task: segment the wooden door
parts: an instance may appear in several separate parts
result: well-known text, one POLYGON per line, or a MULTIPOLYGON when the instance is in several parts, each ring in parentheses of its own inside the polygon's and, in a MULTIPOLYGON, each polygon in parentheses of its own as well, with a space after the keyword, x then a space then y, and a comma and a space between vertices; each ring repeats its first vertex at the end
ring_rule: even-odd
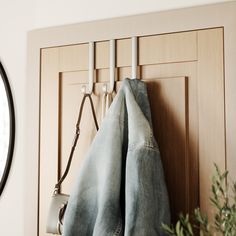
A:
MULTIPOLYGON (((211 177, 214 161, 224 170, 225 166, 225 133, 224 90, 223 28, 215 28, 185 32, 139 37, 139 60, 140 78, 146 82, 151 106, 154 133, 159 145, 170 197, 172 220, 175 221, 179 212, 191 212, 197 205, 204 211, 211 214, 209 201, 211 177)), ((39 206, 39 235, 44 236, 47 214, 54 185, 65 167, 72 141, 80 102, 82 97, 81 88, 88 80, 88 43, 83 44, 71 45, 54 48, 46 48, 41 50, 41 108, 40 131, 40 145, 39 206)), ((91 142, 96 132, 90 112, 87 106, 82 121, 81 135, 69 175, 62 187, 62 192, 69 193, 91 142)), ((95 64, 96 69, 95 74, 96 82, 93 97, 99 122, 101 123, 102 86, 109 80, 109 41, 96 42, 95 53, 96 57, 95 64)), ((117 90, 121 80, 131 75, 131 39, 117 39, 117 55, 116 59, 117 73, 117 90)))

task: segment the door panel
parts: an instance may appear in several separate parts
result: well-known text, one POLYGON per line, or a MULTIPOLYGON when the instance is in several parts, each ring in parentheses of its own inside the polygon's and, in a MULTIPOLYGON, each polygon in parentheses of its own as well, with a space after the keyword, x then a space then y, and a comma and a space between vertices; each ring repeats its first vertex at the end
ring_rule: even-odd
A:
MULTIPOLYGON (((144 80, 147 84, 152 114, 154 134, 157 140, 159 146, 167 182, 171 206, 172 212, 189 212, 189 186, 191 190, 194 188, 189 181, 189 158, 187 146, 188 140, 188 94, 188 79, 184 77, 177 77, 175 78, 164 78, 160 79, 144 80)), ((177 215, 172 214, 172 220, 176 221, 177 215)))
MULTIPOLYGON (((78 81, 68 79, 66 76, 61 76, 61 93, 60 112, 61 110, 60 128, 61 132, 59 136, 60 138, 59 148, 60 152, 60 168, 59 170, 62 174, 65 169, 73 140, 75 131, 75 125, 77 121, 78 117, 80 103, 82 99, 83 95, 81 92, 82 86, 86 84, 80 83, 80 76, 76 77, 78 81)), ((91 143, 96 133, 96 130, 89 101, 86 101, 83 111, 80 127, 80 136, 78 141, 70 171, 67 177, 62 185, 62 192, 70 193, 72 187, 78 174, 81 164, 85 158, 85 154, 88 150, 91 143)), ((96 83, 94 89, 94 93, 92 97, 94 104, 98 122, 101 123, 101 116, 100 118, 102 107, 102 83, 96 83)))
MULTIPOLYGON (((211 209, 208 203, 213 162, 225 167, 224 79, 223 64, 223 28, 213 29, 139 37, 139 77, 146 82, 151 106, 154 133, 159 145, 164 168, 171 205, 172 218, 174 222, 179 211, 190 212, 198 205, 204 211, 211 214, 211 209)), ((72 142, 80 102, 82 98, 81 87, 87 83, 88 73, 88 43, 76 45, 71 45, 55 48, 43 49, 41 55, 41 104, 40 145, 39 226, 39 235, 44 236, 46 219, 51 195, 56 181, 64 170, 72 142)), ((81 133, 70 172, 62 187, 63 192, 69 194, 91 143, 96 132, 88 104, 86 104, 81 125, 81 133)), ((95 87, 93 96, 97 117, 101 125, 102 86, 109 81, 109 41, 96 42, 95 49, 95 87)), ((116 43, 117 47, 116 63, 117 68, 116 89, 118 90, 122 80, 131 75, 131 39, 118 39, 116 43)))
POLYGON ((48 208, 49 210, 50 199, 52 195, 52 191, 58 178, 58 168, 59 164, 58 153, 58 140, 59 136, 58 123, 59 105, 58 107, 59 97, 59 72, 58 74, 59 66, 59 50, 56 48, 51 48, 53 49, 43 51, 41 57, 41 93, 40 124, 40 146, 39 173, 39 202, 38 207, 39 215, 38 222, 39 236, 46 235, 46 223, 48 208))
POLYGON ((226 165, 225 140, 225 125, 224 102, 225 104, 224 95, 224 79, 223 34, 222 30, 213 29, 215 30, 203 30, 198 33, 198 55, 199 59, 198 66, 198 99, 199 107, 198 105, 199 123, 199 134, 201 138, 199 141, 200 186, 200 205, 205 212, 209 212, 209 196, 210 198, 209 190, 211 187, 211 181, 209 181, 209 177, 213 170, 213 164, 214 162, 224 170, 226 165))
POLYGON ((162 35, 147 37, 140 37, 139 44, 139 64, 142 65, 152 64, 165 63, 177 62, 192 61, 197 60, 197 32, 192 31, 192 32, 179 33, 162 35))

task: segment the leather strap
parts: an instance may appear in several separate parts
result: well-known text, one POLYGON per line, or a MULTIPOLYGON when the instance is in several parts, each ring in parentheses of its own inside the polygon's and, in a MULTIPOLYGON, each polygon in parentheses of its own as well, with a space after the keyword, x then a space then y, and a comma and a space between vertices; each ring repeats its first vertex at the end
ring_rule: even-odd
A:
POLYGON ((75 149, 80 133, 80 123, 84 106, 84 105, 86 98, 88 98, 90 102, 92 113, 95 125, 97 130, 99 129, 95 111, 92 99, 90 94, 84 94, 84 96, 81 102, 78 118, 76 125, 76 130, 74 139, 70 153, 66 168, 62 176, 59 180, 55 186, 55 188, 54 193, 58 192, 62 183, 66 177, 69 171, 71 164, 73 156, 75 149))

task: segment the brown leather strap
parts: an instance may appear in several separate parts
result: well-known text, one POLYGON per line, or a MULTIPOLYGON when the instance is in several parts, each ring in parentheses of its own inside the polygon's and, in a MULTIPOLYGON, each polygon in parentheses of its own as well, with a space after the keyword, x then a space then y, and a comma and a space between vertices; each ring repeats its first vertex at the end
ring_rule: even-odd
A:
POLYGON ((70 153, 66 168, 62 176, 59 180, 57 184, 56 183, 54 192, 58 192, 62 183, 66 177, 69 171, 73 156, 76 145, 80 134, 80 123, 84 106, 84 105, 86 98, 89 98, 90 103, 92 111, 94 122, 97 130, 99 129, 95 111, 92 99, 90 94, 84 94, 84 96, 81 103, 79 112, 78 119, 76 125, 76 130, 74 139, 72 147, 70 153))

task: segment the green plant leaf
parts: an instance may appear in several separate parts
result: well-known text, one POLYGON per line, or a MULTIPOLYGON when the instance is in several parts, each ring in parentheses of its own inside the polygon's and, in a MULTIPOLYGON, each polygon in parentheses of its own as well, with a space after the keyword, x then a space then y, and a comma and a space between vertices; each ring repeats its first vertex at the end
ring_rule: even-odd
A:
POLYGON ((178 221, 176 225, 176 232, 178 236, 180 233, 180 221, 178 221))
MULTIPOLYGON (((229 173, 227 170, 222 172, 218 166, 214 162, 215 169, 215 173, 212 179, 212 184, 211 189, 212 195, 209 200, 214 208, 214 220, 213 225, 209 223, 207 215, 202 214, 199 208, 194 209, 194 227, 199 229, 200 236, 210 236, 215 235, 232 236, 236 236, 236 182, 232 182, 230 186, 228 181, 226 181, 229 173), (233 191, 230 192, 231 196, 229 193, 229 189, 233 191)), ((193 227, 189 219, 189 214, 184 215, 180 213, 179 220, 175 226, 162 225, 165 232, 170 235, 177 236, 194 236, 193 227)))

